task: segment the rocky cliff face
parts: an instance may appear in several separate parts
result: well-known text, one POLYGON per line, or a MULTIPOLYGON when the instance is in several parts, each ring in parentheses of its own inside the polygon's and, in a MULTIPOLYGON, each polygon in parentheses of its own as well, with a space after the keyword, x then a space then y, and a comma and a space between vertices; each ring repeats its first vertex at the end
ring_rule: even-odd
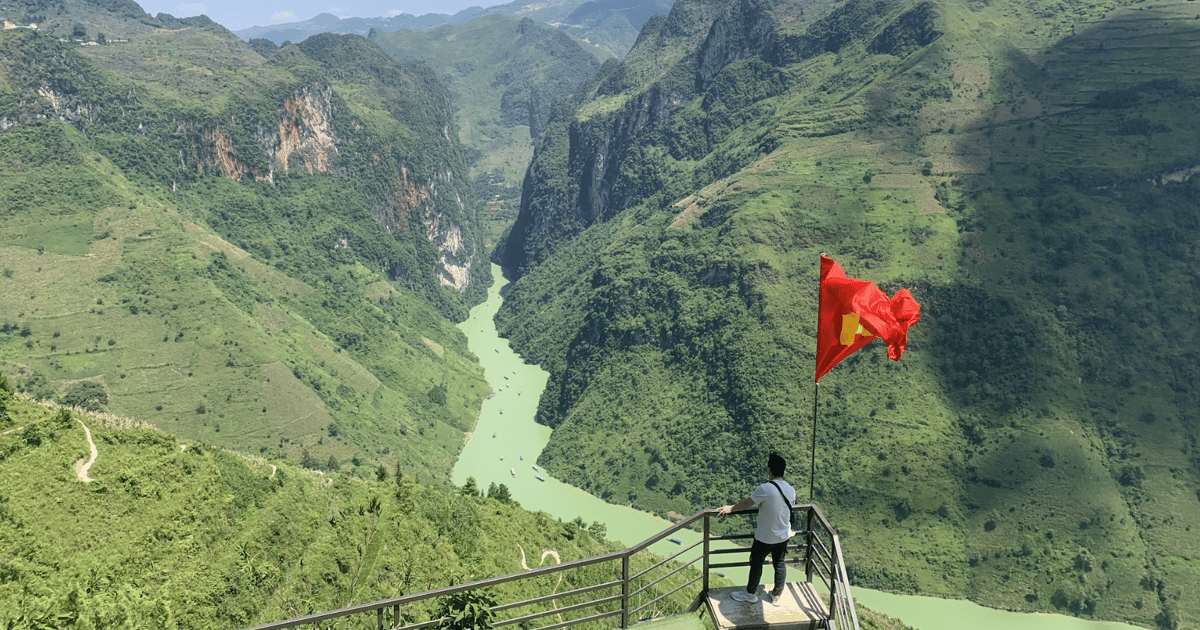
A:
POLYGON ((709 90, 722 72, 733 63, 756 56, 773 55, 778 46, 777 25, 771 13, 771 3, 758 0, 744 0, 734 3, 714 1, 677 3, 667 18, 648 21, 625 64, 610 65, 601 71, 593 97, 624 101, 616 111, 551 124, 527 176, 520 213, 506 241, 499 245, 493 258, 504 267, 520 268, 543 260, 554 250, 556 244, 596 222, 605 221, 622 210, 664 190, 671 175, 643 167, 656 162, 654 134, 710 134, 705 128, 672 129, 676 112, 690 99, 709 90), (636 86, 647 60, 662 67, 671 62, 671 50, 693 50, 674 60, 673 65, 649 85, 636 86), (643 172, 635 181, 627 177, 632 169, 643 172))
POLYGON ((337 140, 332 125, 332 88, 326 85, 309 84, 286 98, 281 111, 282 115, 276 127, 276 133, 265 138, 260 136, 264 151, 269 155, 272 168, 288 172, 293 159, 298 161, 297 166, 309 174, 328 172, 337 152, 337 140))
MULTIPOLYGON (((191 111, 178 103, 199 103, 198 96, 182 91, 164 108, 158 94, 104 73, 71 45, 34 32, 4 33, 0 40, 0 59, 8 59, 19 68, 10 79, 16 100, 0 107, 0 130, 46 121, 67 123, 100 142, 119 164, 170 186, 210 176, 274 185, 281 174, 355 179, 372 206, 370 214, 399 241, 428 241, 416 247, 429 261, 375 261, 395 277, 424 277, 423 285, 440 284, 462 293, 487 275, 476 263, 482 251, 472 192, 453 125, 449 95, 428 72, 399 66, 362 37, 325 35, 302 47, 289 47, 263 66, 271 73, 262 90, 239 93, 217 111, 200 106, 191 111), (386 108, 368 122, 360 119, 364 108, 386 108), (369 95, 366 103, 357 102, 359 89, 369 95), (325 65, 324 71, 314 71, 313 62, 325 65)), ((155 61, 137 58, 135 64, 155 61)))
POLYGON ((201 173, 215 173, 239 181, 248 176, 257 181, 273 182, 276 170, 287 174, 294 168, 310 175, 329 172, 338 154, 338 137, 332 125, 333 89, 327 84, 311 83, 300 88, 287 97, 276 111, 277 120, 256 122, 254 135, 263 155, 258 167, 239 159, 230 131, 241 124, 237 116, 231 116, 227 124, 220 124, 200 130, 198 146, 191 147, 191 152, 198 156, 197 170, 201 173))
MULTIPOLYGON (((334 125, 335 98, 333 88, 327 84, 309 83, 290 94, 277 109, 277 119, 269 124, 257 123, 255 133, 265 168, 256 168, 237 158, 229 128, 239 123, 234 117, 228 125, 217 125, 200 133, 202 146, 196 148, 200 158, 199 170, 239 180, 249 177, 257 181, 274 182, 275 173, 299 171, 309 175, 329 173, 343 175, 335 166, 344 140, 334 125)), ((409 232, 409 222, 416 220, 437 253, 437 277, 441 284, 463 293, 469 285, 478 245, 464 237, 465 225, 439 210, 438 195, 449 195, 458 216, 465 216, 467 209, 452 169, 447 168, 422 181, 418 180, 411 166, 401 161, 389 177, 391 192, 378 200, 373 216, 387 229, 397 235, 409 232)), ((374 154, 371 161, 379 162, 379 154, 374 154)), ((441 135, 448 136, 448 129, 441 129, 441 135)))
POLYGON ((933 3, 923 2, 900 14, 879 0, 854 0, 838 5, 823 1, 788 2, 742 0, 677 3, 666 18, 649 20, 624 63, 607 65, 598 76, 594 90, 574 120, 559 125, 565 138, 552 138, 548 132, 529 172, 519 218, 493 258, 502 265, 518 269, 542 261, 565 239, 657 194, 660 204, 671 203, 732 172, 777 146, 778 137, 768 134, 740 147, 721 146, 733 128, 765 113, 755 110, 754 103, 789 90, 788 80, 778 68, 859 42, 874 53, 903 57, 939 38, 941 34, 937 27, 938 11, 933 3), (704 166, 683 177, 668 158, 706 162, 704 166), (810 25, 800 32, 785 26, 802 14, 810 25), (697 96, 702 96, 699 113, 685 106, 697 96))

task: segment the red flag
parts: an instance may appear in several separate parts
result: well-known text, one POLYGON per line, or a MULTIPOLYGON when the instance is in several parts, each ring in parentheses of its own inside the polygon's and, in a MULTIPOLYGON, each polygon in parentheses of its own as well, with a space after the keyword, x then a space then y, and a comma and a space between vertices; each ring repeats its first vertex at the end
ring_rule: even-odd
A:
POLYGON ((878 336, 888 344, 888 357, 893 360, 899 360, 906 346, 907 329, 919 320, 920 307, 908 290, 900 290, 890 299, 875 285, 866 281, 847 277, 836 262, 822 255, 821 264, 815 382, 838 363, 878 336))

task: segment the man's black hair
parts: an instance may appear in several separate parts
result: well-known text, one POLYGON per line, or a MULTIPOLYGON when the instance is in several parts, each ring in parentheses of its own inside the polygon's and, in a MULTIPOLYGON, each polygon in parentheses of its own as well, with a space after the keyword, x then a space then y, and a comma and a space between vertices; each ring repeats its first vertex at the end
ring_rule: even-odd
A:
POLYGON ((774 452, 770 452, 768 460, 768 467, 772 476, 775 477, 783 477, 786 469, 786 462, 783 457, 774 452))

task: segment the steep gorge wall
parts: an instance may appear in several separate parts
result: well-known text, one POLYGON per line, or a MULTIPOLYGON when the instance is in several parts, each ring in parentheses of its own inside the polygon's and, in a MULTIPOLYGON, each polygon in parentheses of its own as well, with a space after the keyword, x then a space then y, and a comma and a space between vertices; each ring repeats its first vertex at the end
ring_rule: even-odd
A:
MULTIPOLYGON (((351 178, 360 182, 374 206, 371 215, 399 240, 423 239, 433 246, 427 268, 406 263, 403 272, 387 261, 376 261, 394 277, 432 274, 438 283, 462 294, 486 276, 478 262, 482 254, 474 198, 458 146, 452 142, 450 107, 445 90, 420 89, 431 77, 419 77, 406 86, 417 92, 408 108, 426 107, 437 111, 412 117, 424 125, 409 125, 408 137, 389 137, 373 132, 352 113, 335 80, 312 76, 289 89, 271 88, 258 93, 239 94, 217 115, 199 108, 193 113, 161 107, 134 85, 125 86, 67 46, 38 33, 4 34, 0 44, 11 58, 31 57, 39 59, 22 73, 15 73, 16 102, 0 109, 0 132, 18 125, 55 121, 68 124, 90 137, 96 138, 119 166, 141 172, 161 184, 174 188, 198 177, 217 176, 243 182, 274 184, 279 174, 351 178), (424 148, 441 144, 434 153, 424 148)), ((378 71, 404 77, 405 71, 393 66, 378 71)))
MULTIPOLYGON (((702 2, 677 4, 665 19, 651 19, 643 30, 626 64, 609 65, 600 72, 592 98, 622 101, 615 111, 590 115, 561 113, 551 122, 526 176, 520 213, 505 242, 501 242, 492 258, 503 266, 518 269, 543 261, 558 244, 593 224, 607 220, 656 193, 677 194, 681 197, 712 180, 690 182, 678 191, 663 191, 664 177, 630 179, 630 172, 649 171, 646 161, 655 162, 653 145, 663 140, 655 134, 671 134, 675 114, 692 98, 709 90, 723 70, 738 61, 766 55, 778 47, 777 27, 767 2, 748 0, 734 3, 702 2), (691 49, 657 80, 644 86, 636 83, 643 73, 630 68, 640 60, 663 55, 674 49, 691 49)), ((706 135, 705 145, 714 139, 706 128, 685 130, 706 135)))

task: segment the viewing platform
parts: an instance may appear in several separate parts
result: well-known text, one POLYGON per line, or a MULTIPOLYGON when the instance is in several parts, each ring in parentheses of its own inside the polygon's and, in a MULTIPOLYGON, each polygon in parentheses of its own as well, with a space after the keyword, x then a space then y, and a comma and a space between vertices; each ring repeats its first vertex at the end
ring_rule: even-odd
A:
MULTIPOLYGON (((499 629, 510 625, 523 630, 555 630, 577 626, 577 630, 609 630, 637 625, 639 630, 704 630, 706 613, 717 630, 859 630, 859 625, 838 535, 815 504, 793 505, 793 522, 805 526, 788 541, 789 580, 779 601, 767 601, 760 586, 758 603, 735 601, 731 595, 745 585, 710 585, 710 579, 722 576, 718 569, 749 566, 747 548, 734 546, 750 542, 754 534, 713 535, 710 527, 719 517, 715 509, 701 511, 627 549, 507 575, 256 626, 251 630, 273 630, 297 627, 345 627, 396 630, 427 630, 452 620, 434 612, 449 597, 474 591, 495 596, 499 593, 519 593, 527 599, 490 602, 482 609, 486 622, 474 626, 499 629), (664 558, 649 553, 651 545, 672 540, 684 529, 700 530, 701 539, 664 558), (561 584, 546 593, 546 584, 561 584)), ((736 514, 754 514, 758 508, 753 508, 736 514)))
POLYGON ((831 616, 824 600, 809 582, 789 582, 777 602, 772 602, 764 598, 760 588, 759 601, 750 605, 731 598, 733 592, 744 590, 742 586, 715 588, 709 589, 706 595, 706 604, 715 626, 720 630, 806 630, 825 628, 831 616))

